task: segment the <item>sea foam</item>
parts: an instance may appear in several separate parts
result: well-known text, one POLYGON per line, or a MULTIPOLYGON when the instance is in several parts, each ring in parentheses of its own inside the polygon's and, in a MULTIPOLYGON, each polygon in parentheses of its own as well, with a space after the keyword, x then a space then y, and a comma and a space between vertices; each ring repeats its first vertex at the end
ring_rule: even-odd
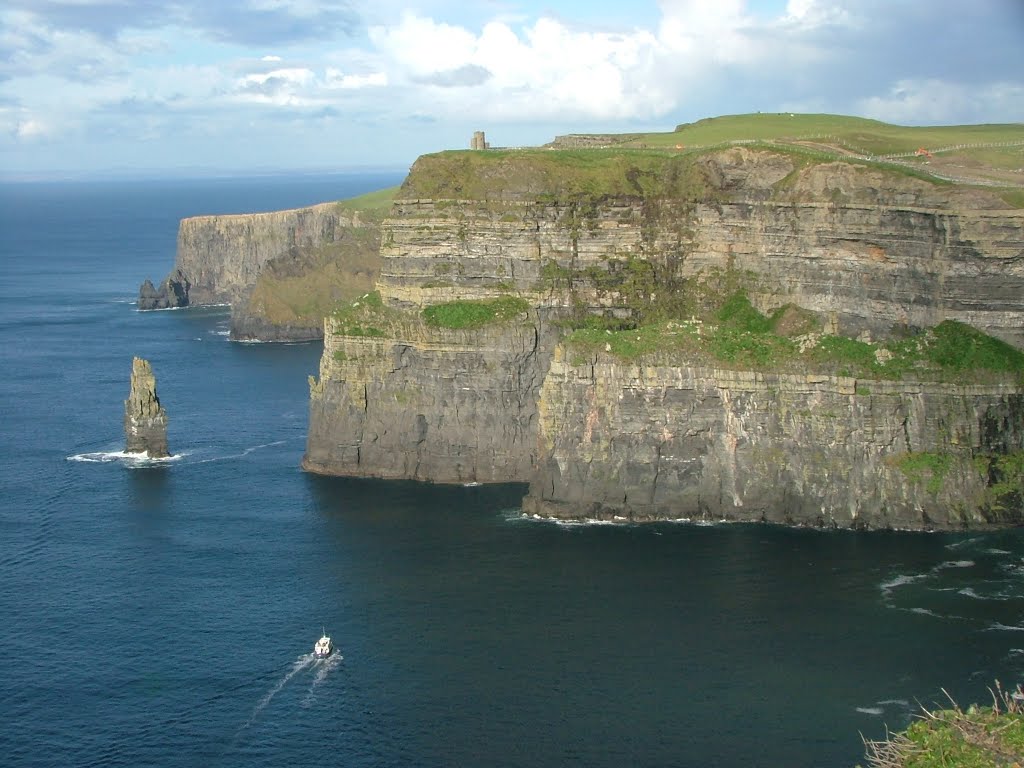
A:
POLYGON ((177 461, 188 454, 181 453, 159 458, 153 458, 145 453, 131 453, 123 451, 101 451, 77 454, 66 457, 67 461, 90 463, 104 463, 119 462, 127 466, 132 467, 158 466, 177 461))

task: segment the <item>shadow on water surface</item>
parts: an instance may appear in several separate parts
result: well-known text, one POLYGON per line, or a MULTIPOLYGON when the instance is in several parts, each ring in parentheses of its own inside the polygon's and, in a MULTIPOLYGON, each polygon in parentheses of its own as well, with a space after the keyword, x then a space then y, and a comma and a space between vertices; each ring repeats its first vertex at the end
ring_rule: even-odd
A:
POLYGON ((528 486, 524 484, 504 484, 465 486, 364 478, 335 477, 306 473, 306 481, 318 512, 325 515, 343 514, 358 517, 370 514, 392 519, 405 516, 422 517, 427 514, 424 510, 451 512, 479 512, 518 509, 528 486))

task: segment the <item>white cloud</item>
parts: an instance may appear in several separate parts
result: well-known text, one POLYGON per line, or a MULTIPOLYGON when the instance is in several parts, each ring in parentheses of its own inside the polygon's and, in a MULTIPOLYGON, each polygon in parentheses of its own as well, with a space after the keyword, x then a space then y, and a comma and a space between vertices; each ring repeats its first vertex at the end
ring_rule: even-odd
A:
POLYGON ((387 75, 381 71, 367 74, 347 74, 339 69, 329 67, 325 72, 323 84, 326 89, 333 89, 352 90, 373 87, 385 87, 388 83, 387 75))
POLYGON ((247 75, 241 79, 241 85, 258 84, 264 84, 270 80, 276 80, 295 84, 300 86, 310 82, 314 79, 315 75, 312 71, 306 68, 284 68, 280 69, 276 69, 266 73, 255 73, 247 75))
POLYGON ((975 114, 1001 115, 1000 122, 1024 122, 1024 83, 996 82, 980 87, 932 79, 907 79, 896 82, 885 95, 866 98, 859 103, 857 111, 867 117, 902 124, 950 124, 970 122, 975 114))
POLYGON ((15 133, 17 138, 24 141, 36 140, 49 137, 53 132, 51 126, 39 120, 32 118, 28 118, 18 122, 15 127, 15 133))
POLYGON ((529 120, 557 116, 588 116, 610 119, 655 113, 671 103, 658 89, 633 87, 634 82, 654 75, 650 70, 658 42, 650 32, 640 31, 623 34, 573 30, 558 20, 545 17, 517 31, 504 22, 490 22, 478 33, 405 13, 396 27, 371 29, 370 37, 393 75, 391 82, 411 86, 407 96, 419 113, 441 117, 456 108, 490 119, 529 120), (465 84, 465 93, 451 86, 465 84))
POLYGON ((390 28, 376 27, 370 30, 370 37, 379 52, 407 75, 426 76, 440 72, 454 69, 466 63, 472 63, 472 58, 477 53, 478 40, 472 33, 463 28, 422 18, 408 12, 403 14, 398 25, 390 28))
MULTIPOLYGON (((0 147, 55 146, 68 141, 67 156, 91 156, 90 142, 108 142, 111 154, 143 135, 153 142, 212 141, 252 133, 249 124, 271 126, 265 133, 306 130, 315 123, 330 125, 330 148, 352 144, 338 139, 357 129, 391 147, 412 147, 391 130, 442 142, 448 131, 464 132, 468 124, 487 128, 497 142, 519 143, 551 135, 546 130, 637 130, 733 112, 807 109, 865 115, 902 123, 1006 121, 1024 120, 1024 49, 1018 44, 1024 21, 1018 0, 976 0, 971 14, 956 13, 956 0, 791 0, 771 14, 748 0, 642 0, 634 22, 612 25, 569 13, 528 15, 505 3, 479 4, 468 10, 447 0, 417 0, 419 12, 399 0, 385 0, 361 13, 375 24, 354 34, 352 6, 347 0, 173 0, 169 3, 102 0, 12 0, 0 13, 0 147)), ((293 136, 289 145, 308 146, 293 136)))
POLYGON ((855 16, 840 3, 823 0, 789 0, 782 20, 787 23, 794 23, 806 29, 811 29, 828 25, 850 26, 855 23, 855 16))

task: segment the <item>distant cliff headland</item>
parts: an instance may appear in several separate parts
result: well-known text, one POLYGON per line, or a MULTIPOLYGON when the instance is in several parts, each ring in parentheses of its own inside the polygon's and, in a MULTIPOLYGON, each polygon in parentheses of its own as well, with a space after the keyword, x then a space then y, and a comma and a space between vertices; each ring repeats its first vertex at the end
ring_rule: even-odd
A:
POLYGON ((315 472, 442 482, 528 482, 525 511, 561 518, 758 520, 836 527, 954 528, 1020 523, 1024 506, 1024 125, 909 129, 834 115, 754 115, 703 121, 660 135, 561 138, 547 149, 451 151, 419 158, 402 187, 372 198, 272 214, 183 220, 176 268, 159 289, 143 286, 146 302, 231 302, 235 337, 310 338, 325 333, 319 378, 311 381, 310 428, 304 467, 315 472))
POLYGON ((373 288, 380 266, 380 224, 389 209, 394 190, 384 190, 357 198, 286 211, 236 215, 200 216, 182 220, 179 227, 176 262, 172 271, 157 287, 147 280, 140 289, 139 309, 231 304, 231 337, 236 340, 293 341, 323 338, 323 318, 340 301, 348 301, 373 288))

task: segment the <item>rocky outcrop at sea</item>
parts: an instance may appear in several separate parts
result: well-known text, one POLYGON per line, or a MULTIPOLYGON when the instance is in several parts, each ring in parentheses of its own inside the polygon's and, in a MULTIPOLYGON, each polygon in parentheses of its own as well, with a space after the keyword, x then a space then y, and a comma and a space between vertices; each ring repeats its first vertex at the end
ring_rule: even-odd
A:
POLYGON ((137 305, 140 310, 151 310, 184 307, 189 305, 190 301, 189 295, 191 284, 181 269, 175 269, 161 283, 159 287, 155 287, 151 281, 147 279, 140 287, 137 305))
POLYGON ((134 357, 132 367, 130 392, 125 404, 124 426, 126 442, 124 450, 128 453, 146 453, 150 459, 169 457, 167 439, 167 415, 156 393, 156 380, 150 364, 146 359, 134 357))

